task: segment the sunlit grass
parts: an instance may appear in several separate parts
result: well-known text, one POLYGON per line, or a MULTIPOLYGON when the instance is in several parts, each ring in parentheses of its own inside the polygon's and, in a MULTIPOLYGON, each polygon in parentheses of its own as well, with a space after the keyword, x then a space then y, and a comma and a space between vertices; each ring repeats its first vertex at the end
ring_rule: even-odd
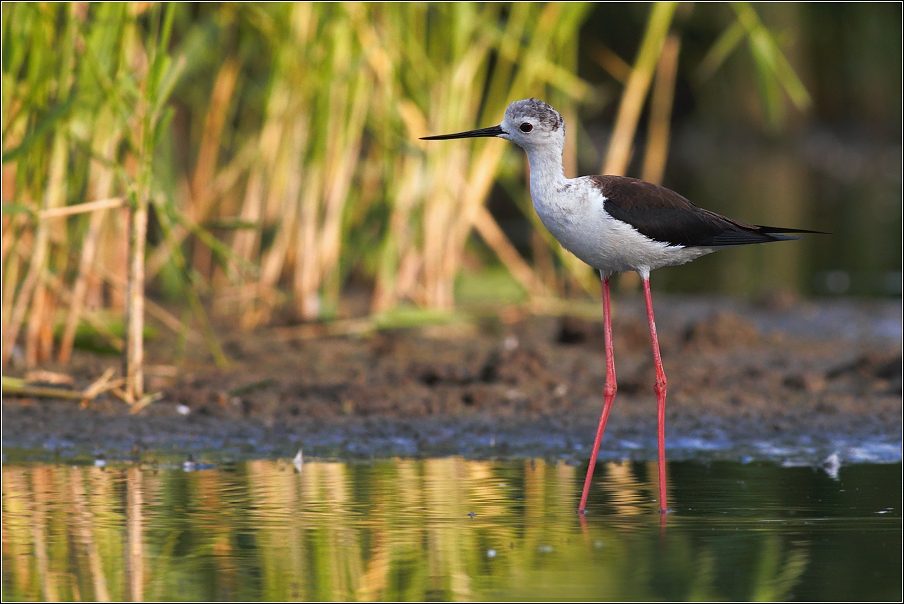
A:
MULTIPOLYGON (((577 77, 579 33, 590 8, 583 4, 292 4, 200 6, 168 4, 7 4, 2 9, 3 244, 2 361, 31 365, 69 358, 86 323, 126 353, 127 394, 135 400, 142 395, 140 335, 145 311, 181 338, 202 339, 216 363, 228 363, 212 327, 218 319, 244 329, 265 324, 285 309, 302 321, 336 318, 343 288, 352 281, 369 289, 371 312, 384 314, 402 305, 450 311, 457 302, 546 299, 582 289, 595 296, 596 277, 541 228, 528 203, 519 153, 502 142, 484 139, 439 146, 416 140, 423 135, 458 131, 498 123, 508 102, 531 96, 546 98, 580 131, 577 108, 584 102, 604 103, 593 86, 577 77), (533 266, 515 249, 484 204, 493 184, 501 180, 538 231, 532 240, 533 266), (143 298, 145 283, 187 310, 177 318, 143 298), (476 270, 462 271, 475 234, 484 250, 476 270), (113 328, 104 309, 127 318, 124 338, 113 328)), ((679 47, 672 4, 654 5, 636 58, 607 56, 625 82, 607 165, 623 172, 651 86, 654 96, 645 174, 655 181, 662 174, 679 47)), ((772 121, 779 120, 782 90, 802 109, 809 97, 753 9, 744 3, 735 8, 736 21, 705 58, 700 73, 709 78, 746 37, 772 121)), ((565 151, 566 171, 575 172, 578 137, 571 136, 565 151)))

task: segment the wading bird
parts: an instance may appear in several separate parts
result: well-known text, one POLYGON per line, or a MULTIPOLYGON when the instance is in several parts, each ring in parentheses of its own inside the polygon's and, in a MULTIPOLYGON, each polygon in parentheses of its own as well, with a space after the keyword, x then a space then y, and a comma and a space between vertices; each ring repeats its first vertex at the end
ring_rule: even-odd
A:
POLYGON ((530 190, 534 208, 545 226, 564 248, 601 273, 606 369, 603 406, 578 511, 584 513, 601 440, 617 389, 613 354, 610 305, 610 276, 617 272, 636 271, 642 279, 656 374, 655 390, 658 404, 658 453, 660 513, 667 513, 664 428, 666 392, 666 377, 662 366, 649 285, 650 272, 658 268, 682 264, 704 255, 733 246, 796 239, 783 233, 817 233, 813 231, 745 224, 698 207, 674 191, 634 178, 606 175, 594 175, 570 179, 565 177, 562 160, 565 137, 565 121, 553 107, 538 99, 526 99, 509 104, 501 125, 459 133, 425 137, 421 140, 440 140, 479 137, 498 137, 515 143, 527 152, 530 169, 530 190))

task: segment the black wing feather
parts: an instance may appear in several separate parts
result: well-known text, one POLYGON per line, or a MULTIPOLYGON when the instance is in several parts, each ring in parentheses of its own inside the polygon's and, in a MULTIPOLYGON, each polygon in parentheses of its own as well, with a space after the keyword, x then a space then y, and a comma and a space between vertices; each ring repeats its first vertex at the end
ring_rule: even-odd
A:
POLYGON ((815 233, 819 232, 747 224, 736 221, 699 207, 672 190, 634 178, 607 176, 589 176, 606 198, 605 210, 616 219, 631 225, 642 234, 654 240, 668 244, 689 247, 708 247, 731 246, 797 239, 777 233, 815 233))

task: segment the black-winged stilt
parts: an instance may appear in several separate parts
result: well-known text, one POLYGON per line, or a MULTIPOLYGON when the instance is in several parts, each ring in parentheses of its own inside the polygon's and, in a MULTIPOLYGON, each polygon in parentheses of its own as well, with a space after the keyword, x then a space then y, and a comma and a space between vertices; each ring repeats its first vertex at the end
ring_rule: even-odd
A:
POLYGON ((546 103, 534 98, 510 103, 501 125, 459 133, 426 137, 421 140, 438 140, 478 137, 499 137, 515 143, 526 151, 530 167, 530 189, 534 208, 545 226, 566 249, 601 273, 606 357, 606 377, 603 406, 578 511, 584 513, 601 440, 617 390, 612 341, 609 277, 616 272, 636 271, 642 279, 656 374, 655 390, 658 403, 658 452, 660 513, 667 513, 664 424, 667 380, 662 366, 649 285, 650 270, 682 264, 706 254, 733 246, 796 239, 783 233, 818 233, 814 231, 744 224, 698 207, 674 191, 637 179, 618 176, 587 176, 571 179, 565 178, 562 160, 565 137, 565 123, 559 113, 546 103))

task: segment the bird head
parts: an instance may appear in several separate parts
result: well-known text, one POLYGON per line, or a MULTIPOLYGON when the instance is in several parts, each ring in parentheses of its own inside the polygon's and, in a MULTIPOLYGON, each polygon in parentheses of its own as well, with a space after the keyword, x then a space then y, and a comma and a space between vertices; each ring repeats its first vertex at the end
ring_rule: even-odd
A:
POLYGON ((452 134, 424 137, 420 140, 444 140, 460 138, 485 137, 498 137, 513 142, 526 150, 543 147, 556 146, 561 148, 564 144, 565 132, 564 120, 558 112, 545 102, 533 98, 513 102, 507 107, 503 121, 500 125, 492 127, 452 134))

